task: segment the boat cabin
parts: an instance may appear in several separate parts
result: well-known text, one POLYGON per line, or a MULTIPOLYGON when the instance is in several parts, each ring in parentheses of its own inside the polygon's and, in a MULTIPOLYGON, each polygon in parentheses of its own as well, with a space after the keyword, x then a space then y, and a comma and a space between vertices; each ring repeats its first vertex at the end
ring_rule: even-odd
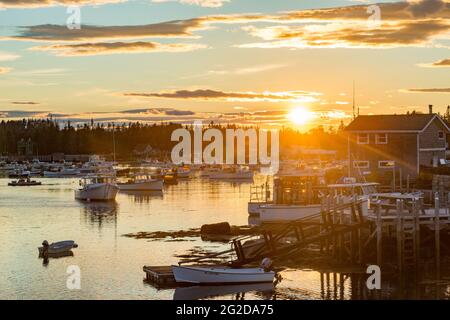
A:
POLYGON ((308 205, 320 203, 321 192, 326 188, 324 172, 316 172, 314 173, 310 173, 278 176, 274 178, 273 191, 273 203, 277 205, 308 205))
POLYGON ((85 177, 80 180, 80 186, 84 186, 92 184, 104 184, 108 183, 109 184, 113 184, 115 183, 115 179, 114 177, 102 176, 94 176, 90 177, 85 177))

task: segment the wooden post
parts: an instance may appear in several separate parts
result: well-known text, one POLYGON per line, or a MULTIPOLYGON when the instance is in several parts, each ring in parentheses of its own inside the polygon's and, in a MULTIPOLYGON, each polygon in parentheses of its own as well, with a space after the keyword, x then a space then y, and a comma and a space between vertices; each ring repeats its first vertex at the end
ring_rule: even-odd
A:
POLYGON ((419 206, 419 199, 413 199, 412 207, 414 218, 415 229, 416 235, 415 237, 416 241, 415 245, 416 245, 415 249, 416 253, 416 269, 418 268, 420 259, 420 224, 419 213, 420 215, 419 206))
POLYGON ((397 261, 400 274, 403 270, 403 262, 404 254, 403 250, 404 242, 403 217, 403 200, 397 199, 396 202, 396 213, 397 217, 396 222, 396 230, 397 252, 397 261))
POLYGON ((436 266, 436 270, 439 277, 440 274, 440 217, 439 219, 440 211, 440 204, 439 193, 436 193, 435 196, 435 250, 436 266))
POLYGON ((381 267, 382 261, 382 228, 381 209, 381 202, 379 199, 376 204, 376 208, 377 224, 376 229, 377 227, 377 265, 381 267))

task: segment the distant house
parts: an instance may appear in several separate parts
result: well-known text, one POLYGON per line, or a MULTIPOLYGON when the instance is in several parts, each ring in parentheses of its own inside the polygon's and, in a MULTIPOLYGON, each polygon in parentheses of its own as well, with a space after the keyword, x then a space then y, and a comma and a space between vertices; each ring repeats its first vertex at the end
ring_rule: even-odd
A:
POLYGON ((351 176, 358 176, 362 174, 383 174, 394 169, 399 171, 404 176, 416 177, 419 173, 421 166, 430 167, 436 167, 445 161, 447 145, 447 135, 450 131, 447 125, 439 115, 433 113, 430 105, 430 114, 384 115, 369 115, 359 116, 344 129, 348 134, 348 149, 351 176))
POLYGON ((30 138, 29 140, 20 139, 17 143, 17 154, 20 156, 32 156, 33 154, 33 143, 30 138))
POLYGON ((141 144, 139 144, 134 148, 133 153, 135 156, 142 157, 147 157, 151 155, 155 150, 149 145, 141 144))

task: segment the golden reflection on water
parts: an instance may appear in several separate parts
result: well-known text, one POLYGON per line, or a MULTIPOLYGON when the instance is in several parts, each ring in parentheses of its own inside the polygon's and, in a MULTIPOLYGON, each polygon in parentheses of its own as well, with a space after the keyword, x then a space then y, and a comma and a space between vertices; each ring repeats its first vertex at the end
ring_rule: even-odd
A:
POLYGON ((182 181, 177 185, 167 186, 163 193, 119 193, 115 203, 88 203, 74 200, 73 190, 79 186, 76 179, 42 179, 43 185, 24 189, 8 188, 6 179, 0 179, 0 299, 218 299, 371 299, 405 297, 443 298, 449 296, 449 285, 444 283, 439 286, 415 285, 412 290, 401 288, 396 281, 384 280, 382 293, 369 292, 365 288, 365 274, 350 274, 326 273, 313 270, 289 268, 281 272, 283 279, 274 289, 265 285, 216 287, 200 288, 196 287, 159 290, 144 282, 143 265, 168 265, 177 263, 176 255, 184 254, 195 247, 211 250, 229 249, 229 245, 202 241, 197 238, 190 238, 183 241, 157 241, 127 238, 121 235, 143 231, 176 231, 199 227, 203 224, 227 221, 234 225, 244 225, 248 223, 247 205, 251 183, 212 182, 207 179, 196 178, 189 181, 182 181), (80 246, 73 250, 73 256, 50 259, 46 267, 38 256, 37 248, 45 238, 50 242, 65 240, 75 240, 80 246), (67 267, 77 265, 81 270, 81 290, 70 290, 66 289, 67 267))

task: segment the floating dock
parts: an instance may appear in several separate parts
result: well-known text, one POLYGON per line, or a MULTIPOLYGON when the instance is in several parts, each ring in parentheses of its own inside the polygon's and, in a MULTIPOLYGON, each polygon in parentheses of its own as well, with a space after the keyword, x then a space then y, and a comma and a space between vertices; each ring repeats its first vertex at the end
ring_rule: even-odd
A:
POLYGON ((172 271, 172 266, 143 266, 143 270, 146 274, 146 281, 154 285, 168 287, 173 286, 177 286, 174 275, 172 271))

